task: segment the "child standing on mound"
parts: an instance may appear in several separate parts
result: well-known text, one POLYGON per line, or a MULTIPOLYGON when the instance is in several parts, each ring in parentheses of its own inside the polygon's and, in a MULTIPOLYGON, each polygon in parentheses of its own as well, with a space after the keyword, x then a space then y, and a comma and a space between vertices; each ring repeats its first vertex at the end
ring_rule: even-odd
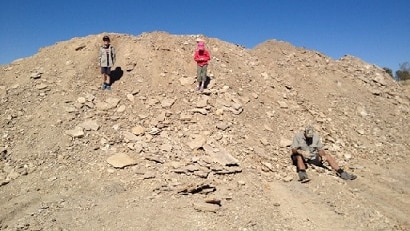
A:
POLYGON ((199 41, 197 47, 197 49, 194 56, 194 59, 197 63, 197 79, 198 85, 196 90, 202 92, 204 89, 205 82, 207 77, 207 71, 208 61, 210 60, 210 56, 209 52, 205 49, 205 45, 203 41, 199 41))
POLYGON ((99 61, 100 61, 101 71, 103 82, 101 88, 102 90, 107 89, 107 90, 111 90, 111 79, 110 81, 111 68, 114 64, 116 59, 116 56, 114 48, 110 44, 110 39, 108 36, 104 36, 103 39, 103 44, 100 48, 99 61))

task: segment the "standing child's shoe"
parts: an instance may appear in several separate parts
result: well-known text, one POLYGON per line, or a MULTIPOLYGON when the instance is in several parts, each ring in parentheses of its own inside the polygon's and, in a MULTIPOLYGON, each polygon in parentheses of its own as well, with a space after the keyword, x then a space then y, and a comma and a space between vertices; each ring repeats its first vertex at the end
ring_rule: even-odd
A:
POLYGON ((111 90, 111 86, 110 85, 106 85, 106 90, 111 90))
POLYGON ((201 87, 199 84, 196 89, 196 91, 200 91, 201 87))
POLYGON ((101 91, 102 90, 106 89, 106 86, 104 82, 101 87, 101 91))

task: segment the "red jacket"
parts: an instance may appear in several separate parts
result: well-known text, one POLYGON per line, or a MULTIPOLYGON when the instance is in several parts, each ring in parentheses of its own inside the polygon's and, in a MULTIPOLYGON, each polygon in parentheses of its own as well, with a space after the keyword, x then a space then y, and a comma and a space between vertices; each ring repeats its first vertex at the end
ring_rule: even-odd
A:
POLYGON ((210 55, 208 51, 206 50, 196 50, 194 57, 194 59, 197 63, 199 66, 203 66, 208 64, 208 62, 210 59, 210 55))

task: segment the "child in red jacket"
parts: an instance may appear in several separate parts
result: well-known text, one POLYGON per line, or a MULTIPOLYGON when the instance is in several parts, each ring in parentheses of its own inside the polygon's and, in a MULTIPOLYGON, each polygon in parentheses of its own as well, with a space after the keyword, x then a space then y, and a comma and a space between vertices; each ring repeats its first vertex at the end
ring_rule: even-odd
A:
POLYGON ((199 41, 197 47, 197 49, 194 56, 194 59, 197 63, 197 80, 198 84, 197 91, 203 91, 205 86, 204 87, 207 76, 207 71, 208 61, 210 60, 210 56, 209 52, 205 49, 203 41, 199 41))

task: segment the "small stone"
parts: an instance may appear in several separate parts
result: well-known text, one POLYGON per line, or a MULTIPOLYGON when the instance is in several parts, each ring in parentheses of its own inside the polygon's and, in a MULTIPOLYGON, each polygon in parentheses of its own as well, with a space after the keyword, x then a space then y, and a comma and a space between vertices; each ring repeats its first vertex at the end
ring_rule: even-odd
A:
POLYGON ((6 179, 10 179, 12 180, 17 179, 20 175, 18 172, 13 169, 7 176, 6 179))
POLYGON ((134 102, 135 98, 133 94, 127 94, 127 96, 126 96, 129 101, 134 102))
POLYGON ((197 108, 189 110, 190 112, 197 113, 204 115, 207 115, 208 113, 208 111, 204 108, 197 108))
POLYGON ((108 104, 114 106, 112 107, 116 107, 120 101, 120 99, 116 98, 108 98, 106 101, 108 104))
POLYGON ((83 104, 87 101, 86 100, 84 97, 79 97, 77 100, 78 103, 83 104))
POLYGON ((134 68, 136 65, 135 63, 130 63, 126 65, 125 69, 127 72, 131 72, 134 68))
POLYGON ((219 115, 217 116, 223 115, 224 111, 223 109, 218 109, 215 111, 215 115, 219 115))
POLYGON ((267 139, 263 137, 263 138, 260 139, 261 145, 262 143, 265 147, 266 146, 270 144, 267 139))
POLYGON ((360 129, 356 130, 357 133, 361 135, 364 135, 365 133, 365 131, 363 129, 360 129))
POLYGON ((136 126, 134 127, 133 127, 131 132, 136 135, 139 136, 143 135, 145 132, 145 128, 141 126, 136 126))
POLYGON ((155 127, 151 128, 151 129, 148 133, 152 135, 158 135, 161 131, 159 128, 155 127))
POLYGON ((290 147, 292 143, 292 141, 288 139, 282 137, 280 138, 280 142, 279 146, 282 148, 290 147))
POLYGON ((271 171, 274 171, 272 164, 268 162, 263 162, 261 163, 271 171))
POLYGON ((203 108, 207 106, 208 104, 208 98, 206 97, 201 98, 197 103, 196 106, 198 108, 203 108))
POLYGON ((294 179, 293 178, 292 176, 287 176, 282 179, 284 182, 290 182, 294 179))
POLYGON ((143 176, 141 177, 144 179, 152 179, 156 177, 155 172, 145 172, 143 176))
POLYGON ((230 127, 230 125, 226 123, 222 122, 216 124, 216 128, 220 129, 220 130, 224 131, 230 127))
POLYGON ((77 128, 71 130, 67 130, 65 133, 70 136, 74 138, 80 138, 84 136, 83 128, 79 127, 75 127, 77 128))
POLYGON ((171 152, 173 150, 173 146, 171 144, 167 143, 165 144, 163 144, 159 147, 161 151, 167 152, 171 152))
POLYGON ((180 116, 180 120, 183 121, 191 121, 192 120, 192 116, 189 114, 185 113, 181 113, 180 116))
POLYGON ((175 103, 175 99, 165 98, 167 99, 162 100, 161 102, 161 106, 164 108, 169 108, 175 103))
POLYGON ((199 211, 200 212, 211 212, 216 213, 220 208, 220 206, 216 204, 204 203, 195 203, 193 206, 195 210, 199 211))
POLYGON ((124 131, 123 134, 124 138, 126 142, 131 142, 138 141, 139 139, 136 135, 130 132, 126 131, 124 131))
POLYGON ((41 73, 32 73, 30 76, 30 78, 34 79, 38 79, 41 78, 41 73))
POLYGON ((77 51, 81 50, 87 46, 85 44, 81 44, 79 45, 75 48, 75 51, 77 51))
POLYGON ((195 79, 193 78, 181 77, 179 80, 181 85, 183 86, 192 85, 194 83, 195 79))
POLYGON ((91 131, 97 131, 100 127, 100 125, 96 122, 98 121, 92 120, 87 120, 83 122, 78 125, 78 127, 80 127, 87 131, 93 130, 91 131))
POLYGON ((207 140, 205 136, 198 135, 194 135, 196 136, 193 136, 193 139, 186 143, 192 150, 196 150, 204 146, 206 142, 206 140, 207 140))
POLYGON ((115 168, 124 168, 124 167, 137 164, 137 161, 128 156, 127 154, 123 153, 119 153, 114 155, 113 155, 108 158, 107 157, 107 162, 115 168))
POLYGON ((235 110, 238 111, 242 109, 242 105, 239 103, 234 103, 230 106, 235 110))
POLYGON ((288 107, 287 103, 283 101, 278 101, 278 103, 280 107, 280 108, 287 109, 288 107))
POLYGON ((349 153, 346 153, 343 155, 345 160, 350 160, 352 157, 353 156, 349 153))
POLYGON ((124 105, 120 105, 122 106, 118 107, 117 112, 120 113, 124 112, 126 110, 126 106, 124 105))
POLYGON ((48 88, 48 85, 42 83, 38 85, 37 84, 36 89, 40 90, 44 90, 44 89, 48 88))

